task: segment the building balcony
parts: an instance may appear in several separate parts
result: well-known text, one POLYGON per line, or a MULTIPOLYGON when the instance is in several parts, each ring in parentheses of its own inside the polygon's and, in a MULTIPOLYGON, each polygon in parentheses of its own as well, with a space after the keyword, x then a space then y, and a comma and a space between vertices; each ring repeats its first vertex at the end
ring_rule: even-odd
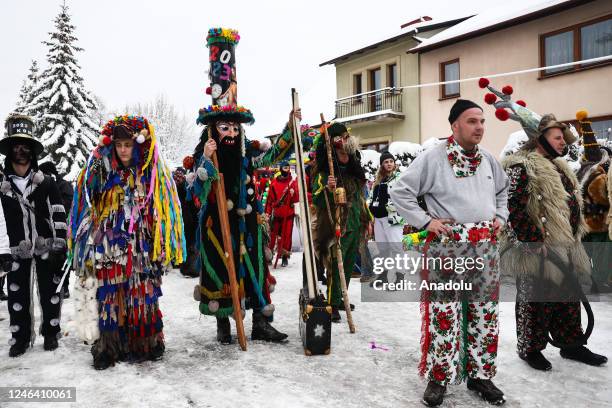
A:
POLYGON ((405 116, 402 111, 402 90, 394 88, 384 88, 378 90, 354 95, 336 100, 335 105, 335 111, 336 121, 345 123, 376 122, 403 120, 405 116))

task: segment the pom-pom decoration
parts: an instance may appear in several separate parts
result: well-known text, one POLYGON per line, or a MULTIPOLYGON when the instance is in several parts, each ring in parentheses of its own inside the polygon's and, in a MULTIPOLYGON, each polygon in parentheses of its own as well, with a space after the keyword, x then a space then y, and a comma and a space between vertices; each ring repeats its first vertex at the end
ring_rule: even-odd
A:
POLYGON ((587 111, 583 109, 576 112, 576 119, 579 121, 584 121, 588 116, 588 111, 587 111))
POLYGON ((521 107, 526 107, 527 105, 525 101, 521 100, 517 100, 516 103, 518 105, 523 106, 521 107))
POLYGON ((488 79, 486 78, 480 78, 478 82, 480 88, 486 88, 489 84, 490 83, 488 79))
POLYGON ((208 87, 205 89, 205 93, 208 95, 211 95, 212 93, 212 87, 208 86, 210 87, 208 87))
POLYGON ((495 112, 495 116, 501 121, 505 121, 509 119, 510 115, 509 112, 502 108, 498 108, 495 112))
POLYGON ((188 170, 191 170, 193 167, 195 163, 194 158, 191 156, 186 156, 183 160, 183 167, 188 170))
POLYGON ((504 93, 506 95, 511 95, 513 92, 513 88, 509 85, 507 85, 502 88, 502 93, 504 93))
POLYGON ((144 135, 143 134, 139 134, 136 138, 136 142, 139 144, 140 144, 144 143, 146 139, 144 135))
POLYGON ((491 105, 495 103, 497 100, 497 98, 495 94, 491 93, 487 93, 484 98, 484 100, 487 104, 491 105))

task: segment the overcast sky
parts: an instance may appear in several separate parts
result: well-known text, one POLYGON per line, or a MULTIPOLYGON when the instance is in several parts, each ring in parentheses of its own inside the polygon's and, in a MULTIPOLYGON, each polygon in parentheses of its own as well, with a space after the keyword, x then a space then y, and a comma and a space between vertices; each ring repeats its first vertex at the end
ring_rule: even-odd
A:
MULTIPOLYGON (((315 123, 322 111, 331 119, 335 97, 335 71, 333 66, 319 67, 319 63, 399 32, 401 24, 424 15, 440 20, 479 12, 479 8, 507 4, 507 0, 473 0, 383 1, 341 0, 275 1, 253 0, 248 1, 170 0, 66 0, 76 30, 77 44, 85 50, 78 55, 86 87, 101 98, 109 108, 118 108, 131 103, 149 101, 162 92, 178 110, 196 119, 198 108, 210 104, 210 97, 203 93, 209 82, 206 75, 208 50, 204 45, 207 28, 220 26, 237 29, 242 37, 236 51, 239 102, 253 111, 257 123, 247 131, 250 136, 263 136, 281 131, 290 107, 290 88, 295 87, 299 92, 305 122, 315 123)), ((41 43, 54 28, 53 20, 59 11, 61 0, 1 0, 0 5, 0 56, 0 114, 3 118, 13 109, 23 80, 26 76, 32 59, 37 59, 43 70, 46 65, 46 47, 41 43)), ((535 3, 539 0, 515 0, 521 4, 535 3)))

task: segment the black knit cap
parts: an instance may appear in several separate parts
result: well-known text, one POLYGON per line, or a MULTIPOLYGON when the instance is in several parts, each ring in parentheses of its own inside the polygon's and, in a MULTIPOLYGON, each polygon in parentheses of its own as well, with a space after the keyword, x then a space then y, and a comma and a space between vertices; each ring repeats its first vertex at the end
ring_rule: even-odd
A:
POLYGON ((337 122, 331 124, 327 130, 330 137, 332 137, 339 136, 348 131, 345 125, 341 123, 337 122))
POLYGON ((473 108, 477 108, 483 110, 480 106, 473 102, 469 100, 462 99, 458 99, 452 107, 448 119, 450 124, 454 123, 457 119, 465 110, 473 108))
POLYGON ((388 159, 392 159, 395 160, 394 156, 388 151, 381 152, 380 161, 381 166, 383 162, 388 159))

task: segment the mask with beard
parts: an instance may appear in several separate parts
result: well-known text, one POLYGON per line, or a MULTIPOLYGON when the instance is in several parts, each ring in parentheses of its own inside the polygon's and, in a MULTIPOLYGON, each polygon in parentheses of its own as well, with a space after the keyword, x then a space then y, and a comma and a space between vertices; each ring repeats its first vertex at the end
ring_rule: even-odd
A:
POLYGON ((224 176, 227 192, 231 191, 231 187, 237 182, 240 176, 240 170, 242 165, 241 156, 241 125, 237 123, 220 121, 214 125, 213 136, 218 143, 218 148, 217 152, 220 169, 224 176))
POLYGON ((341 149, 350 156, 354 155, 358 149, 358 143, 356 138, 346 133, 345 135, 339 136, 334 137, 333 142, 333 147, 336 149, 341 149))

